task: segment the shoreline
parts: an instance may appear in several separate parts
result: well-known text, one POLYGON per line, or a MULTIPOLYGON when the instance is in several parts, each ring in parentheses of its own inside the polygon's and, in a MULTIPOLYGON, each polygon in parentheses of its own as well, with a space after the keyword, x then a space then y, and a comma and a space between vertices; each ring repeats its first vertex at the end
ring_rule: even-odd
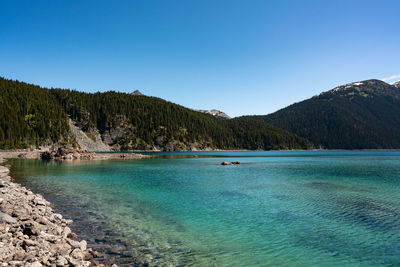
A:
MULTIPOLYGON (((72 220, 64 219, 61 214, 53 212, 53 205, 49 202, 40 194, 36 194, 17 183, 12 182, 12 178, 9 175, 9 167, 5 166, 0 166, 0 258, 1 266, 28 266, 32 267, 49 266, 72 266, 83 267, 96 266, 96 264, 92 259, 98 254, 87 247, 87 242, 84 240, 77 241, 76 236, 69 227, 73 222, 72 220)), ((0 163, 4 163, 6 159, 0 158, 0 163)))
MULTIPOLYGON (((299 152, 302 151, 306 152, 317 151, 325 151, 323 152, 335 151, 400 151, 400 147, 399 149, 307 149, 309 150, 302 149, 280 150, 248 150, 244 149, 232 150, 195 150, 197 151, 189 150, 172 151, 152 150, 143 150, 121 151, 109 152, 111 151, 102 151, 86 152, 81 155, 61 158, 55 158, 52 160, 101 160, 124 159, 139 159, 153 157, 153 155, 143 154, 139 153, 182 153, 186 152, 189 153, 193 153, 200 152, 198 153, 217 152, 286 152, 295 151, 299 152), (89 155, 88 157, 85 155, 89 155)), ((41 154, 47 151, 45 150, 37 150, 19 149, 14 150, 0 150, 0 159, 9 159, 13 158, 28 159, 41 159, 41 154)))
MULTIPOLYGON (((0 150, 0 266, 26 266, 30 267, 51 266, 74 266, 79 267, 106 266, 95 261, 94 258, 102 257, 102 254, 87 247, 86 240, 77 240, 77 235, 71 231, 72 220, 64 219, 62 215, 53 211, 54 205, 48 201, 40 194, 36 194, 15 181, 10 175, 10 166, 5 164, 8 159, 40 159, 44 150, 0 150)), ((115 153, 84 153, 75 157, 51 159, 55 161, 78 162, 104 160, 149 158, 152 156, 137 154, 115 153)), ((112 261, 108 266, 117 267, 112 261)))
MULTIPOLYGON (((54 158, 54 160, 100 160, 123 159, 137 159, 148 158, 152 156, 133 153, 124 153, 118 152, 114 153, 104 152, 106 153, 100 152, 87 152, 87 153, 75 155, 71 155, 67 158, 54 158)), ((13 158, 26 159, 41 159, 41 154, 47 151, 41 150, 36 150, 32 151, 24 150, 0 150, 0 159, 9 159, 13 158)))

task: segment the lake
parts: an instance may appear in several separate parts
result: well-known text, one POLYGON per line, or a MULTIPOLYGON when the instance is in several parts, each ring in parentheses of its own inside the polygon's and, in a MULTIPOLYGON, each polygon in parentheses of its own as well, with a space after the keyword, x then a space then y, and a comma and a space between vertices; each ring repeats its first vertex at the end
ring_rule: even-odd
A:
POLYGON ((102 262, 116 262, 122 266, 148 262, 152 265, 167 266, 400 266, 400 151, 248 151, 226 152, 213 152, 152 153, 157 157, 139 160, 82 161, 46 162, 35 160, 10 160, 14 179, 36 193, 40 193, 55 205, 55 210, 74 221, 72 229, 94 249, 105 253, 102 262), (241 165, 221 166, 221 161, 240 161, 241 165))

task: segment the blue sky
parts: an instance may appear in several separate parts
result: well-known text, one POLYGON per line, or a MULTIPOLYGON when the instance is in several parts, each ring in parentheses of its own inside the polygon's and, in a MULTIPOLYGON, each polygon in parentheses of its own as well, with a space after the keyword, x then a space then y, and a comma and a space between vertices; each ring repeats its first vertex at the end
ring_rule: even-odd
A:
POLYGON ((0 21, 0 76, 16 79, 49 87, 69 88, 89 92, 113 90, 131 92, 137 89, 148 95, 156 96, 189 107, 201 109, 220 109, 232 116, 248 114, 267 114, 341 84, 372 78, 382 79, 395 76, 390 82, 400 78, 400 1, 273 1, 195 0, 169 1, 165 0, 121 1, 2 1, 0 21))

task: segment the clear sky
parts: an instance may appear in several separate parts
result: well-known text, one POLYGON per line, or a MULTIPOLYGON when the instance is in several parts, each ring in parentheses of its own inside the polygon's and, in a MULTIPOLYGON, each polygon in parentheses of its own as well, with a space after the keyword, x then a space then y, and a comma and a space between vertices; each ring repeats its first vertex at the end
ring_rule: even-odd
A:
POLYGON ((390 82, 400 78, 400 1, 327 1, 209 0, 77 1, 21 1, 1 1, 0 32, 0 76, 16 79, 49 87, 69 88, 89 92, 112 90, 130 92, 138 89, 145 94, 159 97, 189 107, 200 109, 219 109, 233 116, 248 114, 267 114, 342 84, 365 79, 394 77, 390 82))

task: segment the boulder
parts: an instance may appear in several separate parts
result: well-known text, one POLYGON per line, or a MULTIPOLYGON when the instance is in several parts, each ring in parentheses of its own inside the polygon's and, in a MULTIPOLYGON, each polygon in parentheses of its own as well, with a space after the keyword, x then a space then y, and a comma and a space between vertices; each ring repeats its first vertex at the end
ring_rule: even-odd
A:
POLYGON ((72 254, 70 254, 72 258, 76 259, 81 260, 84 258, 84 253, 79 249, 75 249, 70 253, 72 254))
POLYGON ((29 263, 25 266, 30 267, 42 267, 43 265, 38 261, 36 261, 32 263, 29 263))
POLYGON ((84 251, 87 249, 87 242, 84 240, 83 239, 80 243, 80 248, 83 252, 84 251))
POLYGON ((53 156, 51 152, 50 151, 47 151, 43 152, 40 156, 40 158, 43 160, 49 160, 53 159, 53 156))
POLYGON ((4 166, 0 166, 0 175, 7 175, 9 173, 9 169, 8 168, 4 166))
POLYGON ((81 246, 81 243, 75 240, 69 240, 71 239, 67 240, 69 244, 70 245, 74 248, 79 248, 80 250, 81 246))
POLYGON ((220 164, 222 165, 237 165, 241 163, 238 161, 236 161, 230 162, 225 161, 220 164))
POLYGON ((18 251, 14 254, 13 259, 13 260, 18 261, 22 261, 25 257, 25 253, 26 255, 25 251, 18 251))
POLYGON ((27 239, 23 241, 23 244, 25 247, 30 246, 37 246, 38 244, 39 243, 35 241, 30 239, 27 239))
POLYGON ((28 221, 22 225, 23 233, 24 234, 28 236, 38 236, 40 233, 40 228, 38 223, 32 221, 28 221))
POLYGON ((10 224, 18 223, 16 222, 18 221, 14 218, 13 218, 9 215, 5 213, 1 212, 0 213, 0 222, 4 222, 10 224))
POLYGON ((67 260, 63 257, 62 256, 58 256, 56 262, 56 266, 58 267, 67 266, 69 264, 67 260))

